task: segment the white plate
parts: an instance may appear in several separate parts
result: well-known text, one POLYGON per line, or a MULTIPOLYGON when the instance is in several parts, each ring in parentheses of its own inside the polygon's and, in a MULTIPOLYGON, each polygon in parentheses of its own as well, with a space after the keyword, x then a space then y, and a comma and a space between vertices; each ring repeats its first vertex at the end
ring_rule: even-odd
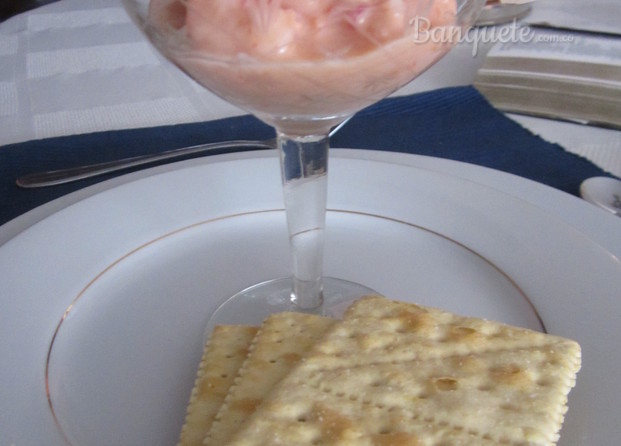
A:
MULTIPOLYGON (((152 169, 101 184, 48 205, 1 228, 6 243, 0 247, 0 274, 2 309, 0 316, 0 378, 2 382, 0 430, 3 445, 63 445, 63 433, 74 445, 175 445, 202 346, 204 320, 221 299, 250 284, 289 273, 278 165, 272 154, 255 153, 213 157, 152 169)), ((326 274, 360 282, 388 296, 536 328, 543 322, 549 332, 573 338, 583 344, 583 364, 559 445, 615 445, 619 442, 616 414, 621 401, 621 389, 615 371, 621 367, 621 355, 616 347, 620 337, 621 227, 615 218, 571 196, 510 175, 459 163, 409 155, 337 149, 331 158, 326 274)))

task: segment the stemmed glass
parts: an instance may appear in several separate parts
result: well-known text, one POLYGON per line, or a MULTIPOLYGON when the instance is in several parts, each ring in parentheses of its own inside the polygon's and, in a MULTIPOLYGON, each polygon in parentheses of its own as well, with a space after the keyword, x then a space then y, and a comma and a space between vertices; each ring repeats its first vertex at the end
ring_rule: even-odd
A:
POLYGON ((123 0, 129 14, 159 51, 205 88, 251 113, 275 128, 281 167, 284 200, 292 259, 292 279, 269 280, 241 292, 227 300, 211 318, 210 325, 235 322, 237 315, 253 313, 259 318, 276 311, 291 310, 327 314, 351 300, 370 292, 364 286, 341 280, 324 278, 322 269, 326 210, 329 131, 357 111, 385 97, 413 79, 446 54, 477 17, 486 0, 123 0))

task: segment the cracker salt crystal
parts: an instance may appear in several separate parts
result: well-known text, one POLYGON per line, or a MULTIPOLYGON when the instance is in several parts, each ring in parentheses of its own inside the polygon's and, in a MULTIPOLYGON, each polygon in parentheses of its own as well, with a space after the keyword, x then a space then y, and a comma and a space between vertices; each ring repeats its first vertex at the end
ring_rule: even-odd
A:
POLYGON ((258 327, 228 325, 216 326, 205 346, 189 401, 184 424, 181 431, 178 446, 200 446, 215 416, 231 386, 238 371, 245 360, 252 340, 257 333, 258 327))
POLYGON ((284 312, 272 315, 265 320, 252 343, 248 357, 240 369, 237 377, 216 417, 204 441, 205 445, 222 445, 258 407, 269 392, 283 377, 287 375, 306 353, 326 332, 336 321, 330 318, 309 314, 284 312))
POLYGON ((357 302, 348 310, 343 321, 337 323, 296 368, 279 384, 228 445, 246 446, 280 444, 311 445, 494 445, 498 444, 544 446, 556 444, 567 407, 567 396, 574 384, 581 360, 579 345, 571 340, 475 318, 463 317, 439 310, 377 297, 368 297, 357 302))

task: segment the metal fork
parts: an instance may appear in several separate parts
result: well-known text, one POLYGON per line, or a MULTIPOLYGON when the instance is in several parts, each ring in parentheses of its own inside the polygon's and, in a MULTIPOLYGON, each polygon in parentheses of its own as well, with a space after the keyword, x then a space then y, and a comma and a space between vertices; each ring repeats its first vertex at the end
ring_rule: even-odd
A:
POLYGON ((63 184, 97 176, 129 168, 148 164, 159 161, 177 158, 188 155, 228 148, 243 148, 274 149, 276 145, 276 139, 266 140, 235 140, 204 144, 174 149, 154 154, 149 154, 71 168, 28 174, 18 178, 15 183, 22 188, 36 188, 63 184))
MULTIPOLYGON (((164 160, 168 160, 188 155, 228 148, 254 148, 262 150, 276 148, 276 138, 265 140, 234 140, 198 145, 174 149, 158 153, 132 157, 106 162, 65 169, 28 174, 18 178, 15 183, 22 188, 36 188, 63 184, 97 176, 129 168, 164 160)), ((329 136, 331 137, 345 125, 352 118, 348 118, 330 130, 329 136)))

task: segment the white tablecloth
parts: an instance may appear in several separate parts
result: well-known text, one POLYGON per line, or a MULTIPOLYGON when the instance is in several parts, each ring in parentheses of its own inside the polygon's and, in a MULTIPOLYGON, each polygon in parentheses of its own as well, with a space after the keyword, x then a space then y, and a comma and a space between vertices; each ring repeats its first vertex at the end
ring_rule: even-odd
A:
MULTIPOLYGON (((144 38, 130 20, 118 0, 63 0, 19 15, 0 23, 0 145, 48 137, 110 130, 193 122, 237 115, 244 112, 200 88, 159 55, 144 38)), ((621 176, 621 132, 613 130, 519 116, 511 117, 551 142, 558 142, 568 150, 586 157, 610 172, 621 176)), ((407 94, 441 87, 472 84, 475 74, 492 42, 484 42, 473 56, 471 43, 464 43, 415 81, 396 94, 407 94)))

